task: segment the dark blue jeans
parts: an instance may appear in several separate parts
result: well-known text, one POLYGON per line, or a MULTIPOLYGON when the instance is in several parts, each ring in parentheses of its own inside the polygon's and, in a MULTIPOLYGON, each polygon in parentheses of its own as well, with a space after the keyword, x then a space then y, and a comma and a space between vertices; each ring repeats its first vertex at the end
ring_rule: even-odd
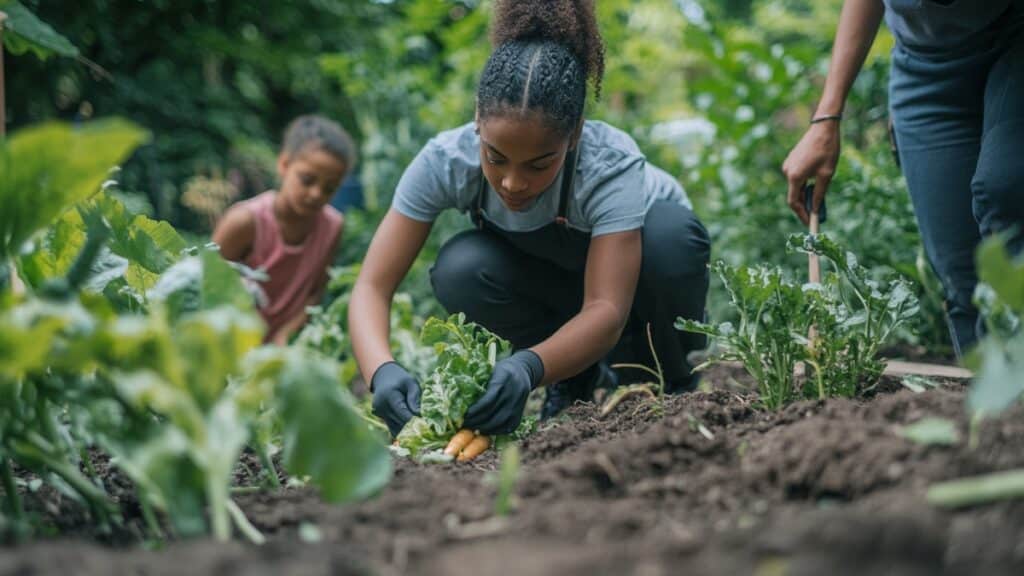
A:
POLYGON ((958 356, 975 343, 979 335, 978 311, 971 301, 977 280, 974 253, 982 237, 1006 231, 1010 236, 1010 249, 1019 253, 1024 241, 1024 116, 1024 14, 1018 14, 993 31, 991 42, 982 50, 960 55, 952 53, 939 57, 912 54, 898 47, 893 51, 890 85, 890 106, 901 164, 908 184, 926 253, 944 288, 951 335, 958 356))
MULTIPOLYGON (((437 299, 450 313, 463 312, 467 317, 509 340, 517 348, 529 347, 545 340, 581 310, 583 299, 583 272, 567 270, 549 261, 526 254, 496 234, 485 230, 468 230, 454 237, 443 246, 431 271, 431 279, 437 299)), ((690 209, 674 203, 657 202, 647 214, 642 232, 642 265, 635 298, 623 337, 610 355, 611 361, 639 363, 654 367, 644 329, 651 322, 654 343, 670 391, 687 389, 694 380, 686 356, 690 351, 702 349, 705 344, 704 336, 676 331, 673 325, 678 316, 703 320, 709 277, 710 240, 704 227, 690 209)), ((581 376, 595 374, 596 366, 584 371, 581 376)))

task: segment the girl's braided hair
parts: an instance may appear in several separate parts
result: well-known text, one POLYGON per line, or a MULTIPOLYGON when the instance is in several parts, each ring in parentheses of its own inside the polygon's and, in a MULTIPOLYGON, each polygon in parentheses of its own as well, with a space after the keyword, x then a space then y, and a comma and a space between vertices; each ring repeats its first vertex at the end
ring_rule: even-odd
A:
POLYGON ((583 114, 588 79, 594 83, 595 94, 599 95, 604 68, 604 48, 596 20, 594 0, 498 0, 495 5, 490 39, 495 48, 484 69, 477 93, 478 117, 516 113, 522 115, 537 113, 553 129, 568 136, 578 125, 583 114))

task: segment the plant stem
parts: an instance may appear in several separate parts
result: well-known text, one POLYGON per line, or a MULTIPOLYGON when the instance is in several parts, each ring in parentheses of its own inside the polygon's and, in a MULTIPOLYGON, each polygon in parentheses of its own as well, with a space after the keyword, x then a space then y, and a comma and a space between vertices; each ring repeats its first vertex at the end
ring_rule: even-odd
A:
POLYGON ((495 516, 505 516, 511 511, 515 485, 520 469, 520 461, 519 448, 515 443, 502 451, 501 458, 498 487, 495 503, 495 516))
POLYGON ((151 535, 161 540, 166 538, 156 518, 155 514, 149 501, 146 493, 140 490, 138 495, 141 510, 144 521, 151 535))
POLYGON ((212 530, 215 539, 224 542, 229 541, 231 536, 231 529, 227 504, 231 500, 228 496, 228 488, 220 482, 211 478, 207 480, 207 490, 209 502, 212 530))
POLYGON ((656 367, 659 384, 659 388, 658 397, 661 398, 664 394, 665 384, 663 370, 654 345, 653 341, 651 325, 649 321, 646 326, 647 339, 656 367))
POLYGON ((660 377, 659 373, 652 369, 646 366, 640 364, 626 363, 618 363, 610 366, 615 369, 636 369, 644 371, 650 374, 656 378, 660 377))
POLYGON ((228 498, 225 503, 226 510, 230 515, 238 529, 245 536, 253 543, 259 545, 264 544, 266 540, 264 536, 249 522, 244 513, 232 499, 228 498))
POLYGON ((973 477, 932 485, 927 492, 927 501, 934 505, 944 507, 958 507, 974 505, 1009 499, 1024 497, 1024 469, 1018 469, 1009 471, 973 477))
POLYGON ((5 457, 0 458, 0 472, 2 475, 3 486, 7 497, 9 512, 18 525, 24 521, 24 510, 20 496, 17 491, 12 469, 9 458, 5 457))
POLYGON ((271 486, 276 489, 281 489, 282 487, 277 471, 273 463, 272 459, 267 450, 264 442, 257 441, 257 452, 264 470, 269 476, 271 486))
POLYGON ((36 461, 60 477, 85 499, 93 513, 101 524, 105 526, 110 524, 112 514, 116 511, 113 504, 108 500, 107 494, 90 481, 77 469, 59 457, 51 454, 52 448, 45 439, 37 433, 29 432, 23 439, 24 446, 19 442, 13 446, 14 450, 20 453, 25 458, 36 461))

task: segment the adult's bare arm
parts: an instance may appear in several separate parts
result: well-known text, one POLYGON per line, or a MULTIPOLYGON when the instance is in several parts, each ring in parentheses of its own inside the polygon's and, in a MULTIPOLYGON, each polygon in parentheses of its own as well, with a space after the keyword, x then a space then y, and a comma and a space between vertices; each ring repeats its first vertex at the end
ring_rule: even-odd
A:
MULTIPOLYGON (((883 0, 845 0, 833 48, 830 68, 815 116, 842 114, 851 87, 864 62, 878 31, 884 12, 883 0)), ((815 187, 812 207, 816 211, 825 195, 837 165, 840 152, 840 130, 838 121, 826 121, 811 125, 799 142, 791 151, 781 167, 788 184, 787 203, 804 224, 809 223, 809 215, 804 205, 803 189, 808 179, 815 178, 815 187)))
POLYGON ((398 285, 404 277, 421 249, 432 227, 431 223, 420 222, 404 216, 392 209, 388 212, 375 233, 368 250, 352 293, 348 313, 348 330, 352 341, 354 353, 364 379, 369 383, 378 367, 393 359, 389 342, 391 300, 398 285))
POLYGON ((546 340, 531 349, 541 357, 544 366, 543 385, 571 377, 605 355, 617 342, 628 318, 638 280, 642 255, 640 230, 635 230, 599 236, 591 240, 586 265, 583 305, 579 313, 546 340))

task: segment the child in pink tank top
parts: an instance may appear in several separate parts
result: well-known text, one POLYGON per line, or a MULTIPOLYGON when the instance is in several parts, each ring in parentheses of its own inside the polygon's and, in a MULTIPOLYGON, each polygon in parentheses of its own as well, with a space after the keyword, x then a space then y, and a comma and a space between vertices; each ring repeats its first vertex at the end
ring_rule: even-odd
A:
POLYGON ((267 298, 259 310, 268 327, 264 341, 283 345, 306 321, 305 307, 319 302, 327 282, 327 269, 332 262, 343 229, 343 216, 327 204, 356 161, 355 147, 350 137, 338 124, 320 116, 307 115, 294 119, 286 130, 277 163, 280 186, 279 191, 268 191, 232 206, 217 225, 213 235, 223 257, 266 272, 270 279, 262 286, 267 298))

